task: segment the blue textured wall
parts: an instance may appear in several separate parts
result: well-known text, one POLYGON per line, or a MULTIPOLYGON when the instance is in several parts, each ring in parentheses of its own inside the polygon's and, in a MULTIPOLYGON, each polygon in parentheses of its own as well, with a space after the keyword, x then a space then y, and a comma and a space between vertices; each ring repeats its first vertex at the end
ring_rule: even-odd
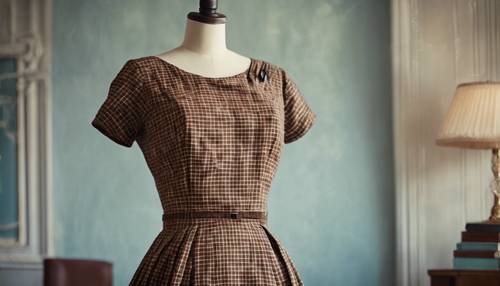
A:
MULTIPOLYGON (((228 47, 242 54, 270 61, 287 69, 295 79, 304 96, 318 116, 316 124, 305 137, 285 147, 269 200, 269 226, 286 247, 307 285, 393 285, 394 251, 394 214, 391 116, 390 47, 390 1, 352 0, 320 1, 290 0, 256 1, 232 0, 220 1, 220 11, 228 16, 228 47)), ((177 46, 182 41, 187 13, 197 8, 197 1, 54 0, 53 5, 54 64, 53 68, 54 206, 56 256, 109 259, 114 263, 115 285, 126 285, 145 252, 161 228, 161 208, 152 178, 138 146, 128 149, 118 145, 103 136, 89 124, 105 97, 111 80, 127 59, 159 53, 177 46)))

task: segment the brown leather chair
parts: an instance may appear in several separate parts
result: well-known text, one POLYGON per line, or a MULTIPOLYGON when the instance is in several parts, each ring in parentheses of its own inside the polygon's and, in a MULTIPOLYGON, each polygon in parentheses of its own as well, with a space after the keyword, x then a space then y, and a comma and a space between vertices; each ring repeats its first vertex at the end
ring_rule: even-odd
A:
POLYGON ((44 258, 44 286, 112 286, 112 263, 106 261, 85 259, 53 258, 44 258))

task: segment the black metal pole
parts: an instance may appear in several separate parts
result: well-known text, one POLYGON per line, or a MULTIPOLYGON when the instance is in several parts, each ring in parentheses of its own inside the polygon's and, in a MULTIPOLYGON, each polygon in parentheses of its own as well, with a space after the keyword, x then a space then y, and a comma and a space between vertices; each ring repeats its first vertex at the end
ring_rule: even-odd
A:
POLYGON ((215 13, 216 13, 217 7, 217 0, 200 0, 200 5, 199 12, 204 15, 210 16, 215 13))

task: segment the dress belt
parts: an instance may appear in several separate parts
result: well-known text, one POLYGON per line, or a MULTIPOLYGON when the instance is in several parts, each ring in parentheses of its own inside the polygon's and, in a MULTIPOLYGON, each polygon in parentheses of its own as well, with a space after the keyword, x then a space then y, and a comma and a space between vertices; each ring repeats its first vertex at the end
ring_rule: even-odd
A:
POLYGON ((267 220, 267 212, 257 211, 196 211, 194 212, 172 213, 167 214, 163 213, 162 220, 164 221, 171 218, 178 219, 203 218, 225 218, 236 219, 245 218, 262 219, 267 220))

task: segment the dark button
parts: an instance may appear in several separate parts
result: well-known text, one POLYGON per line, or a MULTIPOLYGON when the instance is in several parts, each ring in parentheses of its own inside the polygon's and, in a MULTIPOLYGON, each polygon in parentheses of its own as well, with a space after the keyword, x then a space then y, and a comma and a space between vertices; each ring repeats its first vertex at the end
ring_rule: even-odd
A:
POLYGON ((230 217, 231 219, 235 219, 239 218, 239 213, 237 212, 232 212, 231 214, 230 212, 230 217))
POLYGON ((260 69, 259 76, 259 80, 262 82, 266 80, 267 78, 267 74, 266 70, 262 69, 261 71, 260 69))

